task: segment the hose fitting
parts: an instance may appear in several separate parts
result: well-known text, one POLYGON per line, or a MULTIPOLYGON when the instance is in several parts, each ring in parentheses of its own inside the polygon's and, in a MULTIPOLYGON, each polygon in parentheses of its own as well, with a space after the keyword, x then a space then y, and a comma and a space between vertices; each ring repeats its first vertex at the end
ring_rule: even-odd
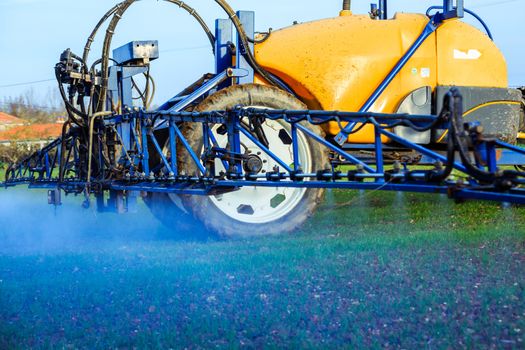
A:
POLYGON ((343 3, 342 10, 339 15, 342 16, 348 16, 352 14, 351 9, 351 0, 343 0, 343 3))

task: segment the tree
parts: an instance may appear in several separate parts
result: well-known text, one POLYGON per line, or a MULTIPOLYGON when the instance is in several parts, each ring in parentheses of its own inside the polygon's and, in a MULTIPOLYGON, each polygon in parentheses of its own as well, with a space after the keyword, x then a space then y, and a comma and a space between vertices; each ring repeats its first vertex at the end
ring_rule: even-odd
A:
POLYGON ((13 97, 12 96, 4 97, 3 101, 0 105, 0 110, 6 113, 28 121, 32 123, 55 123, 58 116, 65 116, 66 112, 63 106, 61 98, 56 89, 50 89, 43 98, 37 98, 34 89, 30 89, 20 95, 13 97))

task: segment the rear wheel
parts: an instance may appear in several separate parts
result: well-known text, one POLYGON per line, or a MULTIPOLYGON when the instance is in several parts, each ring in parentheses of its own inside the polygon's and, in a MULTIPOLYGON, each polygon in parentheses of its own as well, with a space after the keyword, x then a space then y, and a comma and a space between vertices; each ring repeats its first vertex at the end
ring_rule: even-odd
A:
MULTIPOLYGON (((322 199, 324 190, 320 189, 270 187, 244 187, 237 191, 214 196, 190 196, 182 198, 184 207, 189 211, 209 229, 223 237, 242 237, 284 233, 292 231, 302 224, 314 211, 322 199)), ((197 111, 228 110, 239 106, 248 107, 260 107, 278 109, 305 109, 305 105, 291 95, 279 89, 258 85, 239 85, 222 90, 206 99, 196 109, 197 111)), ((262 127, 269 142, 269 149, 288 165, 293 161, 290 139, 289 123, 279 120, 266 120, 262 127)), ((328 164, 326 151, 317 143, 298 132, 299 151, 303 172, 311 172, 323 168, 328 164)), ((260 174, 271 171, 276 164, 274 160, 247 138, 241 135, 242 151, 253 156, 261 165, 260 174)), ((184 135, 192 148, 199 156, 204 150, 200 124, 185 124, 184 135)), ((184 169, 190 175, 196 172, 196 168, 188 153, 180 148, 178 157, 180 169, 184 169)), ((219 125, 214 125, 212 131, 220 147, 227 147, 227 136, 217 132, 219 125)), ((305 126, 319 134, 323 131, 305 122, 305 126)), ((216 164, 217 171, 224 170, 222 162, 217 159, 216 164)))

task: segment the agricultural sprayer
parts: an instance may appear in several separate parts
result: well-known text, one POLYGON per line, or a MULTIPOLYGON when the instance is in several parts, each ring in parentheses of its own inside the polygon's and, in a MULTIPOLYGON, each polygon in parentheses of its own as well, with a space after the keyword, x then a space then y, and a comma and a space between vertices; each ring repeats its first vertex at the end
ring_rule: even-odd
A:
POLYGON ((61 193, 85 195, 85 207, 94 202, 99 210, 131 211, 141 197, 157 217, 176 230, 181 221, 194 218, 221 236, 256 235, 293 231, 312 215, 327 188, 404 191, 445 194, 458 201, 473 199, 525 204, 525 149, 516 146, 523 122, 523 90, 508 88, 506 61, 492 40, 488 27, 476 14, 464 8, 463 0, 445 0, 441 6, 431 7, 426 14, 398 14, 389 19, 386 0, 372 5, 369 15, 352 14, 349 0, 344 1, 339 16, 262 33, 254 32, 254 12, 236 12, 223 0, 214 0, 226 12, 228 19, 217 19, 213 32, 195 10, 179 0, 166 0, 191 14, 204 30, 215 53, 215 72, 205 75, 156 109, 150 108, 154 87, 149 67, 160 55, 157 41, 135 41, 109 52, 118 23, 135 0, 124 0, 105 14, 90 34, 81 57, 66 49, 54 69, 69 117, 58 140, 8 169, 4 185, 8 187, 20 184, 49 189, 49 204, 60 204, 61 193), (89 61, 91 43, 107 21, 102 57, 89 61), (487 32, 481 31, 461 20, 466 14, 478 19, 487 32), (145 83, 138 87, 138 75, 145 83))

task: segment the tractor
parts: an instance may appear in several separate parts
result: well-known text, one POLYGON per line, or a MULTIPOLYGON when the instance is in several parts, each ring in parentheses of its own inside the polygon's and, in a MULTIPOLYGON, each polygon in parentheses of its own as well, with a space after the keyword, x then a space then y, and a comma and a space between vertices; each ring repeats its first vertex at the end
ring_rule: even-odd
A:
POLYGON ((157 218, 176 231, 185 226, 189 235, 204 228, 224 238, 286 233, 298 229, 315 211, 329 188, 423 192, 445 194, 458 201, 470 199, 525 203, 524 150, 517 145, 524 122, 524 90, 508 88, 506 60, 493 41, 489 29, 482 19, 464 6, 463 0, 446 0, 422 14, 398 13, 389 18, 386 0, 371 5, 369 14, 353 14, 350 0, 344 0, 338 16, 260 33, 255 31, 255 13, 248 11, 235 12, 225 0, 215 0, 228 17, 216 20, 213 31, 194 8, 179 0, 165 0, 188 12, 202 27, 215 54, 215 72, 206 74, 159 107, 151 109, 155 85, 149 68, 159 56, 158 41, 134 41, 111 51, 112 38, 121 18, 137 0, 124 0, 104 14, 88 38, 82 55, 65 50, 54 70, 69 117, 60 139, 9 168, 4 183, 6 187, 22 184, 48 189, 50 204, 61 204, 61 193, 85 194, 88 207, 94 197, 98 210, 132 211, 141 197, 157 218), (90 62, 90 46, 105 23, 107 27, 101 57, 90 62), (469 15, 480 21, 483 32, 461 19, 469 15), (143 77, 145 87, 138 87, 137 76, 143 77))

